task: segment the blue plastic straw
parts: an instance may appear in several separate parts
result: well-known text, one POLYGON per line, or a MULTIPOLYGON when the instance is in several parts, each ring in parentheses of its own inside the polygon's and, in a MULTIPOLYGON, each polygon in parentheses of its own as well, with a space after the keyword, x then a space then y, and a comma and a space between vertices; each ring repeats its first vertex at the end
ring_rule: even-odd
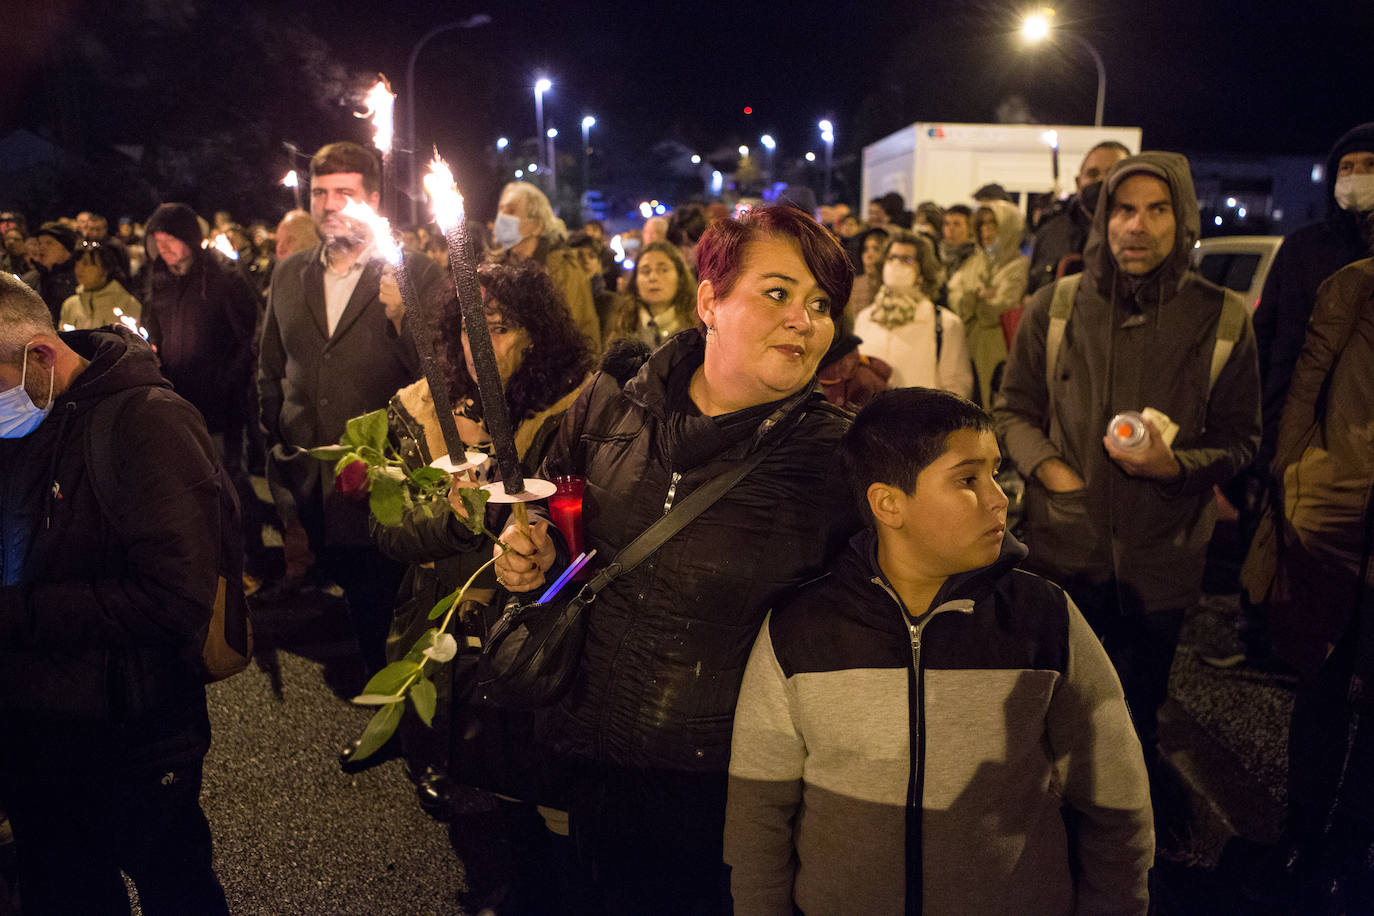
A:
POLYGON ((582 552, 554 582, 538 600, 538 604, 545 604, 552 600, 568 581, 578 573, 597 552, 594 548, 591 552, 582 552))

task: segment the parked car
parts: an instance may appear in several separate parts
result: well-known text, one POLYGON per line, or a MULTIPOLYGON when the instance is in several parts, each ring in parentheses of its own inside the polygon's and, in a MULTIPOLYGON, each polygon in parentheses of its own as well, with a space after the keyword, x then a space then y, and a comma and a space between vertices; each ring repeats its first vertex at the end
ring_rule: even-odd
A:
POLYGON ((1283 241, 1283 236, 1223 236, 1201 239, 1195 245, 1192 257, 1192 266, 1208 280, 1240 293, 1253 313, 1259 302, 1262 289, 1276 253, 1283 241))

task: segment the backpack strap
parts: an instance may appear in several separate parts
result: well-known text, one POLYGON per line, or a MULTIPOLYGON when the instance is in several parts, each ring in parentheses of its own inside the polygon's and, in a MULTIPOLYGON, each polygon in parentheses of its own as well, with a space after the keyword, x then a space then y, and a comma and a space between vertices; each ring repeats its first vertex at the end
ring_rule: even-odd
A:
POLYGON ((1208 387, 1209 395, 1244 330, 1248 311, 1243 299, 1233 291, 1225 290, 1223 299, 1221 316, 1218 323, 1209 372, 1208 387))
MULTIPOLYGON (((946 310, 941 306, 934 303, 934 324, 935 346, 935 353, 937 364, 941 356, 944 332, 942 311, 946 310)), ((938 376, 938 366, 937 368, 937 378, 938 376)))
POLYGON ((1074 307, 1074 302, 1082 277, 1081 273, 1061 278, 1055 282, 1049 313, 1049 322, 1046 340, 1045 367, 1045 376, 1047 391, 1052 403, 1054 384, 1058 361, 1068 323, 1074 307))

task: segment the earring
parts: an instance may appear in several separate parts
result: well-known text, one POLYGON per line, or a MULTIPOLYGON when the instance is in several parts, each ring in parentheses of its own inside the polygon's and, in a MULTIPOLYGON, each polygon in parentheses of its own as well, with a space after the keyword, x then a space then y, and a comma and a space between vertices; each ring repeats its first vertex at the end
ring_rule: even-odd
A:
POLYGON ((708 339, 712 337, 715 334, 716 330, 714 325, 708 325, 706 329, 706 335, 708 339))

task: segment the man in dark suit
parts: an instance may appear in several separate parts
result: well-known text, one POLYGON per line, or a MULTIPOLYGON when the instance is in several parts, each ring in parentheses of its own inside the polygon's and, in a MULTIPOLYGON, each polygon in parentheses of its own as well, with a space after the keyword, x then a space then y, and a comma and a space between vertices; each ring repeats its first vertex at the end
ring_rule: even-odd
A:
MULTIPOLYGON (((342 142, 321 147, 311 161, 311 214, 324 240, 320 246, 289 256, 274 272, 261 340, 258 380, 262 425, 270 448, 269 473, 285 524, 297 521, 305 529, 321 570, 344 590, 364 662, 373 673, 384 665, 384 643, 403 567, 379 553, 369 534, 367 504, 335 496, 332 466, 309 457, 306 449, 338 442, 349 419, 386 406, 393 393, 420 377, 420 361, 406 326, 400 296, 366 226, 340 212, 351 199, 378 207, 380 174, 376 156, 357 144, 342 142)), ((420 300, 437 308, 446 292, 442 272, 422 255, 405 252, 407 268, 420 300)))

